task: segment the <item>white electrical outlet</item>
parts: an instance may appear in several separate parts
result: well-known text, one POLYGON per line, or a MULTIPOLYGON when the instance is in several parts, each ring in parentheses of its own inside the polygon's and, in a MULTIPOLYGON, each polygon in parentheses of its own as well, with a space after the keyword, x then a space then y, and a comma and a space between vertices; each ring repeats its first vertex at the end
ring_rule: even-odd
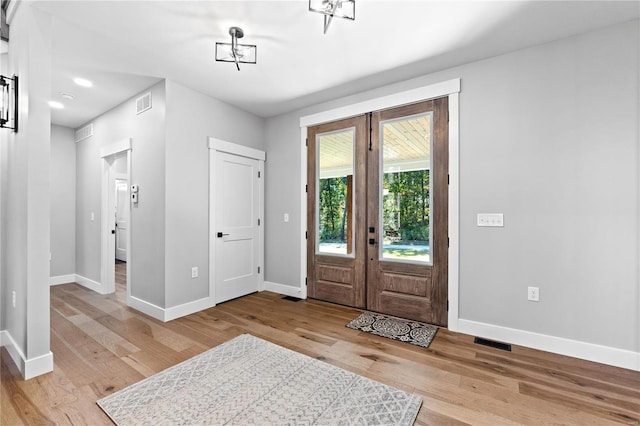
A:
POLYGON ((503 215, 502 213, 477 213, 477 226, 482 227, 504 227, 503 215))
POLYGON ((198 267, 192 267, 191 274, 191 278, 197 278, 198 276, 198 267))
POLYGON ((539 300, 539 287, 535 287, 529 286, 528 289, 528 300, 531 301, 538 302, 539 300))
POLYGON ((289 215, 288 213, 284 213, 284 222, 286 222, 284 223, 289 222, 289 215))
POLYGON ((16 306, 16 292, 14 291, 12 291, 12 305, 14 309, 16 306))

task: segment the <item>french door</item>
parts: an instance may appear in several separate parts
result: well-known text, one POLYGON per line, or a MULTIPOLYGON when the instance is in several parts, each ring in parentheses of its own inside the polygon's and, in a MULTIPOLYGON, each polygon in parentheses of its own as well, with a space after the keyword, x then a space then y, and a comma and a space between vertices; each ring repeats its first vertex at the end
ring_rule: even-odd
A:
POLYGON ((382 111, 308 128, 308 248, 308 296, 314 298, 440 325, 447 325, 448 209, 448 108, 447 97, 382 111))

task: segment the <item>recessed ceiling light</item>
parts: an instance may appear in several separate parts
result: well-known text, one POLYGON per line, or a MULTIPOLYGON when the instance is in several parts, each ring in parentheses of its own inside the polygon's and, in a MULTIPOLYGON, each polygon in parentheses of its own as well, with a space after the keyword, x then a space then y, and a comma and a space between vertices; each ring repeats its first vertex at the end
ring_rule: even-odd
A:
POLYGON ((59 109, 63 109, 64 107, 65 106, 61 103, 56 101, 49 101, 48 103, 51 108, 59 109))
POLYGON ((63 98, 67 100, 72 100, 76 97, 74 95, 69 93, 65 93, 61 92, 60 95, 63 98))
POLYGON ((76 84, 83 87, 92 87, 93 85, 94 84, 90 81, 86 79, 80 78, 74 78, 73 80, 75 84, 76 84))

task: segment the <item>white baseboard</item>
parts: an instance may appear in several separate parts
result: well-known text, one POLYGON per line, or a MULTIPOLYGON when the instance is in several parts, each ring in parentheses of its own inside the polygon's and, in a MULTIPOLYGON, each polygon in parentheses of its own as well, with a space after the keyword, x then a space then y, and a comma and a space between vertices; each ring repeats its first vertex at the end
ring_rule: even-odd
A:
POLYGON ((267 281, 264 281, 264 290, 273 292, 302 299, 306 299, 306 291, 304 291, 300 288, 267 281))
POLYGON ((0 346, 4 346, 25 380, 53 371, 53 355, 51 351, 46 354, 27 360, 22 351, 18 346, 8 331, 4 330, 0 332, 0 346))
POLYGON ((163 308, 130 295, 127 300, 127 302, 130 307, 140 311, 160 321, 166 322, 215 306, 211 298, 205 298, 168 308, 163 308))
POLYGON ((75 276, 75 282, 87 288, 97 292, 101 294, 106 294, 104 286, 99 282, 90 279, 77 274, 75 276))
POLYGON ((130 307, 135 309, 148 315, 160 321, 164 321, 165 314, 164 309, 153 304, 133 296, 127 296, 127 303, 130 307))
POLYGON ((61 284, 72 283, 76 282, 76 275, 74 274, 70 274, 66 275, 63 275, 51 277, 49 278, 49 282, 50 286, 60 285, 61 284))
POLYGON ((620 349, 584 342, 546 335, 484 323, 460 319, 458 323, 458 332, 475 336, 518 345, 554 353, 632 370, 640 371, 640 353, 627 350, 620 349))
POLYGON ((164 311, 164 317, 163 321, 167 322, 177 318, 185 316, 215 306, 212 298, 207 297, 201 299, 190 302, 173 307, 167 308, 164 311))

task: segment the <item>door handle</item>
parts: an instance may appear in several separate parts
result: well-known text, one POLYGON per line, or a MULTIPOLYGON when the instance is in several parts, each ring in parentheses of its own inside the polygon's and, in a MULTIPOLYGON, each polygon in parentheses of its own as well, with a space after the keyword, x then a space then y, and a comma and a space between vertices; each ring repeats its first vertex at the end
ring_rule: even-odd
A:
POLYGON ((223 236, 227 236, 230 234, 226 233, 218 232, 217 235, 218 238, 222 238, 223 236))
POLYGON ((368 240, 369 244, 370 245, 374 245, 376 244, 376 240, 373 238, 371 238, 368 240))
POLYGON ((117 232, 115 230, 111 230, 111 234, 115 234, 117 232))

